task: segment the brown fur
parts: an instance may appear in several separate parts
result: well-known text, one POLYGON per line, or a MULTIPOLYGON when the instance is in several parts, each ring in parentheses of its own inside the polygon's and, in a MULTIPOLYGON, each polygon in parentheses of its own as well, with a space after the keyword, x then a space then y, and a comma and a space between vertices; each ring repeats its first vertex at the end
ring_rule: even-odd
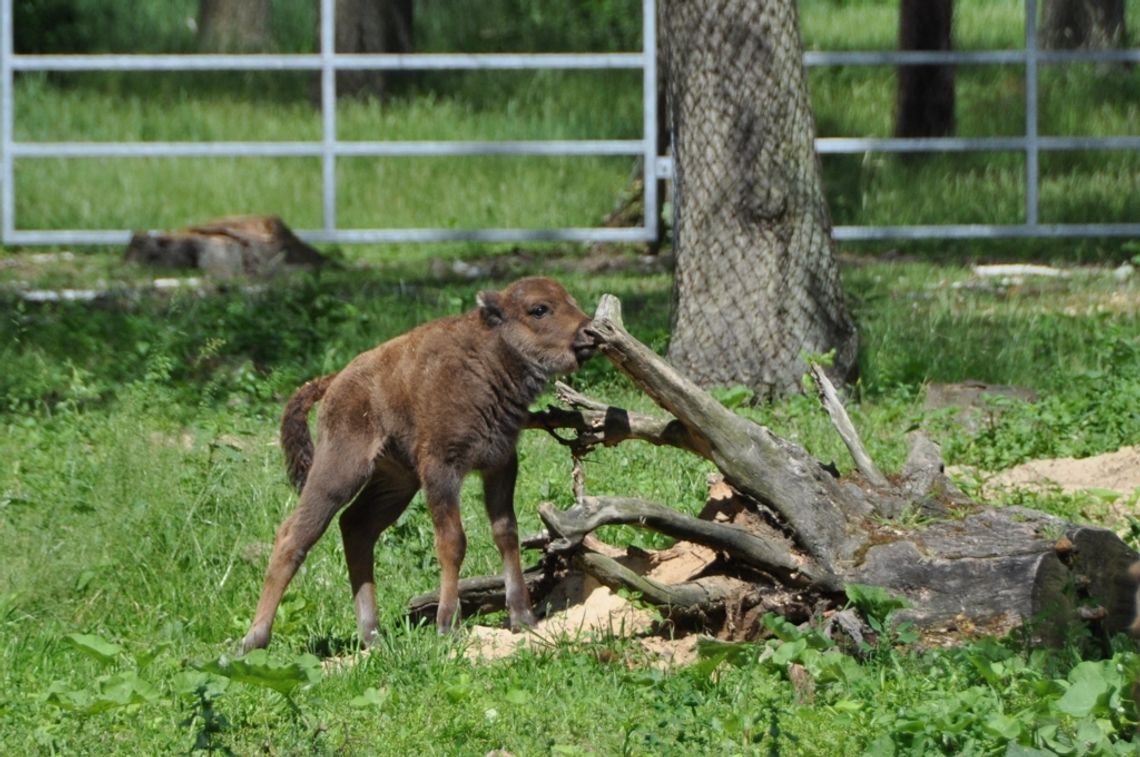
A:
POLYGON ((531 403, 553 375, 573 371, 594 352, 595 342, 586 330, 589 320, 562 286, 546 278, 526 278, 499 292, 481 292, 478 308, 460 316, 432 321, 356 357, 340 372, 307 382, 287 403, 280 428, 290 481, 301 493, 297 509, 280 525, 253 623, 242 643, 242 651, 266 646, 282 594, 308 552, 339 510, 349 504, 339 519, 360 635, 368 644, 377 628, 372 551, 380 533, 398 518, 418 489, 423 488, 435 529, 436 546, 442 572, 437 627, 441 633, 449 631, 458 611, 458 575, 467 545, 459 514, 459 487, 466 473, 480 471, 494 539, 503 559, 508 609, 512 628, 535 622, 521 569, 513 497, 517 467, 516 442, 531 403), (315 448, 306 422, 310 408, 320 400, 315 448))

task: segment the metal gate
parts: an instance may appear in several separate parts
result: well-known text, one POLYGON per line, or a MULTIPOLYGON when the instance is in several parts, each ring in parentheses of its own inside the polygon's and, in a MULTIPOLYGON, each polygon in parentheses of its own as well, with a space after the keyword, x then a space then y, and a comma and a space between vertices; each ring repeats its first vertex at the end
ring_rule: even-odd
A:
MULTIPOLYGON (((527 241, 640 242, 658 238, 658 180, 672 177, 671 159, 657 154, 656 0, 642 0, 642 48, 639 52, 596 54, 457 54, 351 55, 334 53, 334 0, 321 0, 320 53, 292 55, 14 55, 11 0, 0 0, 0 242, 6 245, 75 244, 125 244, 130 230, 21 230, 15 221, 15 162, 21 159, 123 157, 319 157, 322 165, 322 227, 297 231, 307 241, 332 243, 438 242, 443 241, 523 242, 527 241), (343 157, 413 156, 469 156, 473 155, 573 156, 578 155, 628 156, 642 160, 645 218, 641 227, 537 229, 342 229, 337 226, 336 160, 343 157), (322 140, 307 142, 15 142, 12 82, 16 71, 202 71, 206 70, 303 70, 321 73, 322 140), (336 138, 336 71, 365 70, 641 69, 644 124, 640 140, 416 141, 343 141, 336 138)), ((836 226, 832 235, 838 240, 953 238, 1140 236, 1140 223, 1041 224, 1038 213, 1039 155, 1044 151, 1140 150, 1140 136, 1096 137, 1047 137, 1038 134, 1038 65, 1077 62, 1140 62, 1140 49, 1101 51, 1041 51, 1037 39, 1037 0, 1025 0, 1025 49, 963 52, 808 52, 804 59, 807 66, 893 66, 903 64, 1022 64, 1025 71, 1025 130, 1019 137, 908 139, 882 138, 817 138, 818 153, 1022 151, 1025 155, 1025 223, 1001 225, 836 226)))
POLYGON ((815 141, 817 154, 856 154, 872 152, 954 152, 1023 151, 1025 155, 1025 221, 1021 224, 996 225, 992 224, 881 226, 837 226, 832 231, 836 240, 883 240, 887 239, 1140 236, 1140 222, 1118 223, 1056 224, 1040 223, 1038 210, 1039 154, 1046 151, 1113 150, 1140 150, 1140 135, 1109 137, 1045 137, 1038 134, 1038 70, 1040 64, 1061 64, 1079 62, 1140 62, 1140 49, 1093 51, 1044 51, 1039 49, 1037 30, 1038 0, 1025 0, 1025 48, 1020 50, 952 52, 930 51, 854 52, 847 53, 811 52, 804 55, 807 66, 847 66, 923 64, 1023 64, 1025 71, 1025 116, 1024 135, 1019 137, 902 139, 822 138, 815 141))
POLYGON ((14 55, 12 0, 0 0, 0 240, 4 245, 126 244, 130 230, 21 230, 16 224, 14 172, 16 160, 45 158, 200 157, 320 157, 322 168, 322 228, 297 230, 298 235, 312 242, 337 243, 433 242, 461 240, 492 242, 555 241, 595 242, 646 242, 658 238, 658 174, 668 175, 669 160, 657 156, 656 41, 655 0, 642 0, 643 50, 629 53, 583 54, 343 54, 334 53, 334 0, 320 0, 320 53, 314 54, 268 55, 14 55), (629 156, 642 159, 645 221, 642 227, 537 229, 342 229, 337 226, 336 160, 345 157, 416 156, 470 156, 475 155, 561 156, 590 155, 629 156), (322 139, 318 142, 18 142, 14 140, 12 76, 19 71, 211 71, 318 71, 321 76, 322 139), (643 96, 643 136, 635 140, 420 141, 344 141, 336 139, 336 71, 365 70, 387 71, 569 69, 641 69, 643 96))

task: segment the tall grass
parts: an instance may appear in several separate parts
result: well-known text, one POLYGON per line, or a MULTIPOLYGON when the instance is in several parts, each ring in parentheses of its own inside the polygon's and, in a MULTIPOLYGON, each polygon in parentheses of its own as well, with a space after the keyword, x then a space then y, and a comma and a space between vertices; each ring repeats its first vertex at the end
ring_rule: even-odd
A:
MULTIPOLYGON (((248 625, 276 525, 296 502, 282 475, 274 434, 281 401, 305 378, 339 369, 353 355, 424 320, 470 308, 478 290, 501 282, 452 279, 423 264, 440 247, 409 253, 388 247, 340 252, 352 266, 265 284, 264 288, 157 297, 131 293, 118 250, 90 251, 42 270, 20 255, 0 265, 0 538, 0 752, 150 754, 190 751, 380 754, 706 754, 1013 753, 1029 747, 1074 753, 1128 749, 1137 714, 1125 692, 1138 665, 1128 641, 1076 637, 1059 651, 1027 650, 1014 640, 981 642, 946 651, 880 646, 858 663, 808 636, 717 653, 688 670, 661 672, 658 659, 627 638, 554 639, 550 649, 489 666, 462 659, 463 636, 444 639, 404 621, 406 599, 438 582, 430 520, 420 500, 383 536, 376 552, 381 633, 372 655, 337 664, 355 648, 351 601, 336 535, 319 541, 284 601, 269 656, 244 677, 233 674, 226 656, 248 625), (100 279, 124 294, 92 304, 24 302, 13 288, 83 284, 100 279), (1056 706, 1067 690, 1104 692, 1085 715, 1056 706), (809 671, 818 686, 811 696, 791 684, 790 663, 809 671), (265 681, 298 683, 287 696, 264 686, 265 681)), ((903 463, 902 430, 925 424, 952 461, 1004 467, 1032 455, 1092 454, 1140 437, 1140 283, 1094 272, 1041 283, 984 286, 956 265, 864 262, 845 268, 844 283, 862 334, 861 377, 849 407, 875 458, 890 472, 903 463), (1005 406, 976 437, 921 408, 925 384, 963 379, 1028 386, 1042 393, 1039 403, 1005 406)), ((20 161, 20 227, 172 226, 241 211, 279 212, 295 227, 319 225, 315 160, 20 161)), ((208 77, 23 77, 16 90, 21 139, 316 139, 319 125, 305 77, 232 77, 236 95, 208 77)), ((610 207, 630 174, 628 160, 345 160, 337 184, 345 225, 591 223, 610 207)), ((352 139, 631 136, 641 127, 636 83, 588 74, 519 75, 505 80, 480 74, 421 81, 393 102, 339 104, 340 137, 352 139)), ((1020 212, 1019 158, 995 155, 911 164, 884 158, 841 158, 826 165, 835 217, 892 223, 1013 218, 1020 212)), ((444 22, 449 3, 421 3, 425 45, 497 49, 626 47, 637 33, 620 3, 542 4, 494 0, 466 6, 454 33, 444 22), (527 36, 545 12, 567 33, 552 39, 527 36), (576 12, 600 22, 589 34, 570 24, 576 12)), ((671 279, 666 271, 646 273, 626 254, 611 271, 590 270, 570 253, 479 259, 498 251, 451 246, 509 277, 535 272, 558 275, 589 310, 603 291, 622 297, 630 331, 658 351, 668 344, 671 279)), ((643 496, 695 513, 703 504, 708 465, 671 451, 630 444, 600 451, 586 462, 589 491, 643 496)), ((1048 156, 1041 203, 1052 219, 1135 213, 1131 156, 1048 156)), ((1135 134, 1134 73, 1079 70, 1043 84, 1050 129, 1135 134)), ((813 72, 817 114, 826 133, 888 134, 892 83, 889 71, 813 72)), ((807 44, 859 48, 893 45, 893 3, 803 0, 807 44)), ((77 6, 106 14, 101 49, 121 49, 144 27, 140 49, 189 50, 191 2, 135 4, 131 24, 111 24, 128 6, 76 0, 77 6)), ((518 507, 522 532, 538 530, 537 502, 570 503, 569 459, 551 438, 532 432, 522 438, 518 507)), ((962 73, 960 121, 969 134, 1016 133, 1021 111, 1017 72, 962 73)), ((847 456, 815 402, 800 396, 774 406, 740 409, 847 471, 847 456)), ((1019 38, 1019 1, 958 0, 960 44, 1015 47, 1019 38)), ((477 485, 463 491, 469 575, 499 569, 477 485)), ((572 379, 589 394, 635 410, 654 410, 614 369, 597 359, 572 379)), ((311 50, 312 3, 275 3, 300 22, 278 36, 280 49, 311 50)), ((1035 504, 1077 519, 1105 511, 1088 498, 1045 498, 1035 504)), ((614 528, 605 537, 617 543, 661 547, 661 538, 614 528)), ((1072 251, 1017 243, 1010 254, 1061 255, 1072 251)), ((1136 254, 1111 243, 1086 254, 1118 257, 1136 254)))
MULTIPOLYGON (((685 671, 659 672, 655 657, 627 638, 554 639, 551 649, 497 664, 474 665, 459 657, 464 638, 444 639, 404 621, 406 599, 437 584, 430 518, 419 499, 376 547, 381 634, 372 656, 337 663, 355 648, 351 603, 336 531, 317 543, 286 597, 267 661, 244 679, 211 674, 248 625, 275 527, 296 502, 283 477, 274 435, 281 400, 303 379, 338 368, 355 353, 424 319, 469 308, 477 290, 500 282, 436 279, 409 262, 380 269, 357 268, 269 283, 262 291, 113 299, 97 304, 28 304, 7 292, 0 329, 0 528, 6 548, 0 568, 0 748, 6 753, 162 753, 198 749, 369 754, 483 754, 500 747, 517 754, 694 754, 768 752, 856 754, 891 743, 915 753, 1003 750, 1013 739, 1075 738, 1083 719, 1051 709, 1075 664, 1107 655, 1125 670, 1135 659, 1119 639, 1107 653, 1074 642, 1060 651, 1031 653, 1012 643, 983 642, 952 651, 879 650, 862 662, 811 645, 740 648, 711 672, 716 656, 685 671), (788 681, 787 661, 810 668, 818 688, 810 701, 788 681), (287 697, 261 686, 267 670, 308 680, 287 697), (324 673, 308 654, 329 662, 324 673)), ((922 388, 926 382, 967 378, 1037 387, 1044 402, 1016 409, 977 439, 946 423, 929 427, 954 461, 1012 461, 1029 452, 1101 451, 1136 438, 1140 359, 1137 281, 1121 284, 1104 273, 994 291, 953 266, 875 263, 846 269, 845 280, 864 338, 862 380, 850 409, 873 454, 888 471, 899 469, 905 452, 899 430, 923 423, 922 388)), ((642 496, 694 513, 703 505, 708 465, 675 451, 631 444, 600 451, 585 462, 589 491, 642 496)), ((570 256, 517 264, 511 275, 543 270, 561 277, 589 310, 603 290, 622 297, 630 331, 660 350, 667 339, 670 276, 628 268, 590 274, 570 256)), ((554 439, 528 432, 522 439, 518 507, 522 532, 538 530, 537 503, 571 504, 569 458, 554 439)), ((803 397, 745 412, 848 470, 847 456, 815 402, 803 397)), ((499 562, 474 482, 462 494, 470 547, 464 575, 496 572, 499 562)), ((604 361, 592 361, 572 382, 588 394, 637 410, 654 410, 604 361)), ((1113 738, 1124 748, 1135 711, 1122 701, 1100 719, 1122 725, 1113 738)), ((629 529, 609 529, 607 540, 647 547, 663 546, 662 539, 629 529)), ((111 256, 97 253, 74 261, 76 281, 90 277, 111 256)), ((1065 500, 1072 518, 1088 505, 1065 500)))

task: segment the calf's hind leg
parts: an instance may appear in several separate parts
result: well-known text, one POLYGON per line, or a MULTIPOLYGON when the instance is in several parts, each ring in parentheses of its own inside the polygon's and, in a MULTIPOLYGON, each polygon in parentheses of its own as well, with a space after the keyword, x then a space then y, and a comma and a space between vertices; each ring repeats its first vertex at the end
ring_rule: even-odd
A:
POLYGON ((379 535, 404 512, 418 488, 418 483, 411 474, 389 468, 376 471, 372 479, 340 517, 339 523, 352 590, 359 635, 365 646, 370 646, 377 630, 377 616, 374 577, 374 548, 379 535))
POLYGON ((275 614, 287 586, 294 576, 311 548, 326 530, 336 512, 352 499, 367 481, 371 472, 371 451, 368 445, 323 445, 318 443, 313 462, 297 507, 278 529, 262 591, 251 627, 241 642, 240 653, 245 653, 268 644, 275 614))

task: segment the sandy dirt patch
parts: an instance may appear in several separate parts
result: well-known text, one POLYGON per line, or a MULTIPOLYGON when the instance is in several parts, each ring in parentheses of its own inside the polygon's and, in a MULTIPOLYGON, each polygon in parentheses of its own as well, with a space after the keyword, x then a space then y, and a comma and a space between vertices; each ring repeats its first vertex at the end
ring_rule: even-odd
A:
POLYGON ((1067 493, 1093 489, 1107 489, 1126 495, 1140 488, 1140 446, 1131 446, 1109 453, 1081 459, 1063 458, 1031 461, 999 473, 987 481, 987 485, 1027 487, 1059 487, 1067 493))
POLYGON ((586 589, 584 599, 542 620, 532 629, 518 634, 500 627, 476 626, 471 629, 463 655, 474 661, 494 660, 512 655, 524 648, 535 650, 553 647, 561 643, 596 640, 611 637, 627 637, 649 632, 655 618, 650 612, 639 608, 606 587, 595 585, 586 589))
POLYGON ((994 474, 988 474, 964 467, 949 468, 947 473, 973 475, 984 482, 983 490, 987 497, 1009 488, 1060 489, 1066 493, 1093 490, 1110 490, 1126 496, 1140 489, 1140 446, 1130 446, 1112 452, 1085 458, 1065 458, 1034 460, 994 474))
MULTIPOLYGON (((666 668, 691 663, 696 657, 697 635, 673 639, 652 635, 656 614, 630 602, 588 576, 573 573, 561 582, 546 599, 546 617, 529 631, 518 633, 499 627, 475 626, 470 632, 464 654, 473 661, 489 661, 509 656, 523 649, 539 650, 566 643, 591 642, 612 638, 637 638, 651 663, 666 668)), ((664 551, 648 553, 633 550, 618 559, 628 567, 661 583, 674 584, 692 580, 716 561, 716 551, 688 542, 679 542, 664 551)))

